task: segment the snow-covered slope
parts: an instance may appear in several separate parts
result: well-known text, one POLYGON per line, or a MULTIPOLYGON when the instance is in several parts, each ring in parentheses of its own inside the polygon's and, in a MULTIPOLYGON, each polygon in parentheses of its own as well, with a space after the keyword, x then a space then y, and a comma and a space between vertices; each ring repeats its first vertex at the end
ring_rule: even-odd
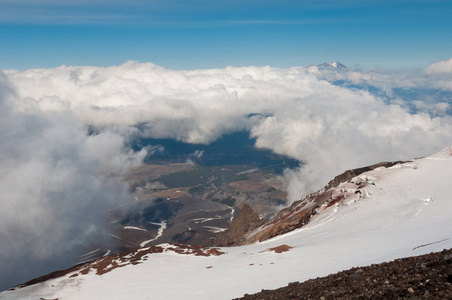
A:
POLYGON ((81 266, 60 277, 13 290, 0 293, 0 299, 156 299, 229 299, 265 289, 273 289, 295 281, 302 281, 353 267, 388 261, 396 258, 419 255, 452 247, 452 148, 450 147, 432 156, 387 168, 382 167, 361 174, 336 189, 344 194, 340 201, 322 209, 321 213, 313 216, 308 224, 303 227, 260 243, 239 247, 221 248, 217 251, 206 249, 184 249, 179 246, 164 245, 159 248, 143 248, 127 255, 103 258, 89 265, 81 266), (361 188, 360 197, 356 191, 363 182, 370 183, 361 188))

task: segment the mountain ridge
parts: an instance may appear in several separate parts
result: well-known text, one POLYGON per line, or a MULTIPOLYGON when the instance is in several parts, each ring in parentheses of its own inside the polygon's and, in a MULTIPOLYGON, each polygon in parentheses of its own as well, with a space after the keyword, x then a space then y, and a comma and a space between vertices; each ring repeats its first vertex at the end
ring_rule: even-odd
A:
MULTIPOLYGON (((250 244, 258 241, 261 242, 271 238, 291 231, 301 227, 307 224, 312 216, 317 214, 322 205, 330 206, 341 200, 343 196, 337 194, 333 196, 336 188, 341 184, 348 181, 361 174, 382 167, 388 168, 398 164, 407 163, 404 161, 396 161, 394 162, 383 162, 364 167, 348 170, 337 176, 321 189, 301 199, 296 201, 290 206, 280 210, 274 217, 267 221, 262 220, 263 226, 257 230, 253 228, 249 231, 245 232, 241 238, 236 238, 236 242, 232 245, 239 245, 250 244)), ((221 244, 213 244, 216 246, 221 246, 221 244)), ((359 187, 363 188, 364 184, 359 187)), ((359 195, 362 192, 358 191, 359 195)))

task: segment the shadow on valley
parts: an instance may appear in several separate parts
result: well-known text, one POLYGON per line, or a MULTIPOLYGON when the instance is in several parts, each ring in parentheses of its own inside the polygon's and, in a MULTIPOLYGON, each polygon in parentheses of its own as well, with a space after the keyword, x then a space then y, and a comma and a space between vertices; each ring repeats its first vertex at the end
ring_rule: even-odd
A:
POLYGON ((207 167, 227 165, 252 165, 258 168, 266 168, 273 169, 275 173, 281 174, 285 168, 294 168, 299 165, 299 161, 284 156, 275 154, 269 150, 258 149, 254 146, 257 139, 249 137, 249 132, 245 131, 240 131, 225 135, 209 145, 195 144, 190 144, 170 139, 162 139, 142 138, 133 140, 130 145, 136 152, 146 146, 162 146, 164 150, 155 152, 147 157, 145 163, 181 163, 185 162, 189 159, 198 165, 207 167))

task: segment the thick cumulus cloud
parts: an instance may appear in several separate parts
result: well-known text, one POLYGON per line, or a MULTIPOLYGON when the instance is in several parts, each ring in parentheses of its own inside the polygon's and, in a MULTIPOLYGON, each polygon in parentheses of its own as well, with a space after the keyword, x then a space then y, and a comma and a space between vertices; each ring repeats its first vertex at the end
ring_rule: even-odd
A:
POLYGON ((448 73, 452 73, 452 58, 448 60, 444 60, 437 62, 433 63, 428 66, 427 66, 425 70, 427 74, 435 74, 439 73, 441 74, 448 73))
POLYGON ((388 105, 367 93, 336 90, 322 96, 317 96, 304 100, 302 104, 292 105, 290 110, 279 110, 271 117, 266 118, 262 123, 253 127, 252 133, 257 139, 256 146, 272 149, 277 153, 288 154, 299 159, 305 163, 299 170, 287 172, 287 176, 291 176, 289 183, 289 193, 294 197, 321 187, 341 171, 382 161, 411 158, 430 153, 440 149, 451 142, 452 119, 450 117, 434 118, 425 113, 411 114, 399 106, 395 105, 388 105), (340 92, 342 101, 333 100, 340 92))
MULTIPOLYGON (((20 100, 16 104, 17 110, 26 111, 36 109, 46 114, 54 112, 70 112, 83 123, 102 129, 113 126, 131 126, 140 125, 141 134, 156 138, 172 138, 191 143, 210 143, 225 133, 246 129, 257 139, 256 146, 270 149, 277 153, 293 157, 303 162, 301 169, 286 173, 291 200, 296 199, 326 183, 331 177, 344 170, 384 160, 405 159, 428 154, 448 145, 452 142, 452 119, 446 113, 450 108, 448 102, 443 99, 427 101, 411 101, 410 105, 417 108, 416 113, 410 111, 404 99, 392 93, 392 88, 401 87, 408 89, 425 87, 433 71, 439 68, 434 65, 429 66, 424 73, 412 74, 401 74, 352 70, 341 72, 320 69, 315 67, 279 69, 267 67, 251 67, 181 71, 168 70, 150 63, 129 62, 122 65, 105 68, 64 66, 54 69, 38 69, 23 71, 8 71, 7 76, 16 88, 20 100), (353 87, 337 86, 330 83, 341 78, 348 80, 372 82, 381 88, 388 84, 383 97, 353 87)), ((448 72, 446 68, 441 68, 441 74, 448 72)))
POLYGON ((146 154, 146 150, 136 153, 124 147, 124 136, 108 128, 95 135, 87 135, 87 126, 74 117, 69 110, 45 112, 37 106, 29 105, 25 111, 23 105, 32 100, 19 98, 3 72, 0 76, 0 206, 0 289, 4 289, 54 270, 68 267, 75 263, 82 253, 96 245, 108 245, 109 237, 105 224, 108 214, 106 210, 126 200, 128 188, 120 178, 131 169, 139 165, 146 154))
POLYGON ((437 62, 430 64, 425 70, 426 75, 434 80, 434 86, 451 91, 452 91, 452 58, 450 59, 437 62))

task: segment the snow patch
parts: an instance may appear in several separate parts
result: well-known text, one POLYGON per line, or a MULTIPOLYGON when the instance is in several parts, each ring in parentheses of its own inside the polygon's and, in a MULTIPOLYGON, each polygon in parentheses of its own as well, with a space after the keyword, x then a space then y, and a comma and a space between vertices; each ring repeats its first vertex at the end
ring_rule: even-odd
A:
POLYGON ((138 228, 140 227, 130 226, 124 226, 123 229, 138 230, 147 232, 147 231, 146 229, 138 228))
POLYGON ((388 168, 389 169, 401 169, 406 168, 417 169, 418 167, 415 163, 409 162, 407 163, 405 163, 397 164, 388 168))
POLYGON ((217 233, 222 232, 227 230, 227 228, 223 228, 211 226, 203 226, 204 228, 208 228, 210 232, 215 233, 217 233))
POLYGON ((157 235, 155 238, 148 240, 145 241, 139 244, 141 245, 139 246, 143 247, 150 243, 151 242, 156 240, 162 236, 164 231, 167 227, 167 225, 166 221, 162 221, 161 223, 151 223, 154 224, 160 225, 160 229, 159 227, 157 235))

